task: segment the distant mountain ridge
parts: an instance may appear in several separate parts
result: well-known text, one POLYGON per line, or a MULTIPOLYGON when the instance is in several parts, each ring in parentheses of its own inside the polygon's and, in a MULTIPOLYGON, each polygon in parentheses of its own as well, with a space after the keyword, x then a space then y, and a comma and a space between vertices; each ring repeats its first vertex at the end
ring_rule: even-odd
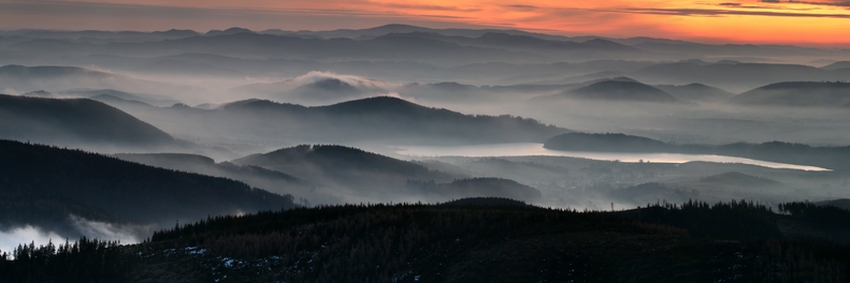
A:
POLYGON ((602 80, 580 88, 553 95, 535 98, 534 101, 549 101, 568 98, 589 100, 606 101, 623 101, 663 103, 676 102, 679 100, 660 89, 626 78, 619 79, 610 79, 602 80))
POLYGON ((331 145, 300 145, 295 147, 285 148, 263 154, 256 154, 231 161, 240 165, 254 165, 285 172, 290 172, 294 175, 317 182, 323 191, 330 194, 334 193, 367 199, 379 196, 383 199, 414 199, 430 201, 443 201, 463 197, 507 197, 530 201, 540 200, 541 194, 535 189, 506 179, 481 178, 458 180, 458 176, 430 169, 419 164, 400 160, 350 147, 331 145))
POLYGON ((696 102, 720 102, 725 101, 737 94, 735 94, 722 89, 698 83, 693 83, 685 85, 659 85, 653 86, 664 91, 680 100, 696 102))
POLYGON ((819 107, 850 107, 850 83, 840 82, 782 82, 761 87, 742 93, 730 99, 730 103, 741 105, 758 106, 819 107))
MULTIPOLYGON (((237 136, 247 132, 256 137, 265 139, 286 140, 297 143, 321 140, 326 142, 347 143, 358 141, 387 141, 412 144, 451 144, 475 142, 487 143, 544 141, 550 137, 570 130, 540 123, 536 120, 507 115, 495 116, 463 114, 446 109, 431 108, 393 97, 372 97, 323 106, 307 107, 300 105, 252 99, 229 103, 212 110, 180 107, 158 108, 125 108, 131 113, 139 117, 153 121, 170 121, 161 125, 166 130, 182 131, 188 134, 194 134, 192 125, 208 124, 237 136), (169 128, 175 125, 183 127, 169 128)), ((198 130, 197 135, 206 134, 198 130)))
POLYGON ((55 99, 0 95, 0 138, 23 140, 30 140, 37 142, 68 144, 81 144, 90 143, 118 147, 152 147, 175 146, 184 144, 159 129, 115 108, 93 100, 85 99, 55 99))

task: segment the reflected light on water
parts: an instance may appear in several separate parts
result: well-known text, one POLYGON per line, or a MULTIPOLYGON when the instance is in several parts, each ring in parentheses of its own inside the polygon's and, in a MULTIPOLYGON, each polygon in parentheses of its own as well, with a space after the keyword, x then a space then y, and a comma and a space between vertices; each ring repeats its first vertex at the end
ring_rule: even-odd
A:
POLYGON ((500 157, 523 156, 558 156, 580 158, 595 160, 630 162, 675 163, 677 164, 698 161, 720 163, 739 163, 779 169, 789 169, 809 171, 832 171, 829 169, 811 166, 778 163, 745 158, 717 155, 682 154, 676 153, 632 153, 564 151, 545 149, 541 143, 509 143, 505 144, 470 145, 460 146, 401 146, 397 152, 399 154, 416 157, 446 157, 450 156, 471 157, 500 157))

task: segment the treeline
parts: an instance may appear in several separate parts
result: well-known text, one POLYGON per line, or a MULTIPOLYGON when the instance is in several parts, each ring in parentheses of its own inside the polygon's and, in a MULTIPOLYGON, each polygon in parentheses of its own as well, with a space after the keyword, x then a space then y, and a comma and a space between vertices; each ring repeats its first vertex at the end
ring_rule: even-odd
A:
POLYGON ((419 204, 404 204, 390 205, 379 204, 375 205, 345 205, 260 213, 249 217, 224 216, 155 233, 150 241, 155 244, 177 241, 183 246, 202 246, 210 255, 245 260, 253 262, 274 258, 273 271, 233 280, 307 282, 390 282, 394 280, 413 281, 413 275, 406 277, 411 271, 427 274, 429 281, 443 279, 441 262, 458 261, 465 251, 482 244, 497 242, 508 236, 565 228, 565 224, 575 225, 577 230, 583 225, 604 226, 619 222, 606 215, 596 214, 582 215, 576 212, 528 207, 493 207, 486 209, 469 206, 444 207, 419 204))
POLYGON ((820 205, 809 202, 790 202, 781 204, 778 207, 780 212, 788 214, 803 221, 808 224, 820 229, 832 231, 846 231, 850 232, 850 211, 836 207, 825 205, 820 205))
POLYGON ((500 178, 467 178, 455 180, 449 183, 438 183, 433 180, 424 181, 418 180, 407 180, 405 187, 413 193, 438 199, 480 197, 504 197, 523 201, 532 202, 537 201, 542 198, 542 193, 535 188, 524 185, 512 180, 500 178))
POLYGON ((33 243, 20 245, 10 253, 4 251, 0 257, 0 272, 4 282, 55 282, 59 283, 72 282, 126 282, 129 278, 133 265, 130 257, 124 254, 118 242, 94 240, 83 237, 78 241, 71 243, 67 241, 63 244, 56 245, 51 242, 45 245, 37 246, 33 243))
MULTIPOLYGON (((659 203, 635 210, 614 212, 564 210, 535 207, 499 199, 454 200, 450 205, 400 204, 371 204, 328 206, 262 212, 243 216, 219 216, 157 232, 145 242, 134 246, 101 245, 97 248, 79 249, 80 258, 105 258, 109 261, 92 261, 100 271, 74 275, 92 282, 194 281, 213 282, 535 282, 589 281, 610 282, 847 282, 850 278, 850 246, 820 239, 788 237, 780 227, 779 222, 805 221, 811 212, 838 221, 850 222, 846 214, 798 203, 783 204, 780 215, 761 204, 745 201, 712 204, 694 201, 678 204, 659 203), (125 277, 110 275, 123 269, 125 277)), ((29 276, 18 282, 51 282, 50 277, 41 281, 25 281, 42 273, 68 274, 83 261, 58 256, 69 249, 38 248, 31 245, 13 252, 25 261, 2 261, 3 268, 29 276)))
POLYGON ((783 234, 775 223, 780 217, 767 206, 749 201, 742 200, 710 204, 700 201, 689 200, 681 205, 666 202, 662 203, 650 204, 644 209, 623 212, 624 216, 645 222, 669 225, 685 229, 691 236, 727 239, 736 239, 771 238, 775 239, 782 238, 783 234))

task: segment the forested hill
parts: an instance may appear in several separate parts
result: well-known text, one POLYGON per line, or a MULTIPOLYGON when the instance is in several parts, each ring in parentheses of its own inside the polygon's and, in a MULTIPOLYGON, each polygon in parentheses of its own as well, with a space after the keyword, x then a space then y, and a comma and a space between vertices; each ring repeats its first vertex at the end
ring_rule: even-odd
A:
POLYGON ((731 98, 729 102, 733 104, 749 106, 774 106, 797 107, 846 107, 850 106, 850 83, 840 82, 781 82, 760 87, 740 94, 731 98))
POLYGON ((309 107, 258 100, 239 101, 222 106, 218 111, 209 112, 205 118, 214 120, 223 119, 221 125, 257 128, 259 132, 286 132, 288 138, 301 136, 305 138, 339 141, 389 139, 420 143, 477 142, 495 143, 500 142, 541 142, 552 136, 571 131, 566 129, 544 124, 532 119, 510 116, 467 115, 446 109, 430 108, 393 97, 373 97, 325 106, 309 107), (261 124, 263 128, 256 127, 261 124))
POLYGON ((259 166, 288 173, 317 183, 329 193, 342 194, 359 197, 375 197, 382 200, 413 199, 430 202, 436 202, 465 197, 506 197, 531 202, 539 200, 542 196, 538 190, 511 180, 492 178, 482 178, 464 179, 460 176, 430 169, 417 163, 400 160, 350 147, 334 145, 300 145, 295 147, 285 148, 263 154, 257 154, 234 160, 234 164, 259 166))
POLYGON ((711 205, 703 202, 688 202, 681 205, 666 204, 628 211, 609 212, 545 209, 507 200, 472 199, 452 202, 447 205, 395 204, 327 206, 263 212, 249 215, 216 217, 154 233, 149 242, 123 247, 89 248, 90 240, 83 243, 86 249, 54 252, 49 248, 28 247, 15 251, 15 256, 25 260, 7 261, 0 259, 0 274, 14 282, 424 282, 814 282, 847 282, 850 277, 850 248, 846 245, 850 212, 806 203, 781 204, 782 215, 762 205, 741 200, 711 205))
POLYGON ((46 228, 67 223, 68 213, 94 220, 107 222, 120 220, 172 226, 175 220, 191 221, 217 215, 294 207, 291 196, 283 196, 252 188, 242 183, 227 179, 180 172, 147 166, 87 152, 5 140, 0 141, 0 221, 5 226, 29 224, 46 228))
POLYGON ((97 101, 86 99, 52 99, 4 95, 0 94, 0 138, 6 139, 25 140, 42 143, 81 144, 93 144, 126 147, 148 147, 173 146, 179 144, 171 136, 153 126, 117 109, 97 101))

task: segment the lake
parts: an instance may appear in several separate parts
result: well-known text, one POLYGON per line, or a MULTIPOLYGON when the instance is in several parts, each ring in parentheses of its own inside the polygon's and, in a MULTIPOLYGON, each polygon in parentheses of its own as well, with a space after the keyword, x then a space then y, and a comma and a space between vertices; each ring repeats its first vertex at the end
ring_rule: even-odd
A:
POLYGON ((566 151, 552 150, 544 148, 542 143, 507 143, 505 144, 471 145, 463 146, 400 146, 396 153, 413 157, 445 157, 450 156, 473 157, 498 157, 521 156, 557 156, 581 158, 597 160, 628 162, 681 163, 699 161, 721 163, 736 163, 754 165, 772 168, 811 171, 831 171, 831 170, 819 167, 771 162, 745 158, 717 155, 682 154, 676 153, 631 153, 566 151))

